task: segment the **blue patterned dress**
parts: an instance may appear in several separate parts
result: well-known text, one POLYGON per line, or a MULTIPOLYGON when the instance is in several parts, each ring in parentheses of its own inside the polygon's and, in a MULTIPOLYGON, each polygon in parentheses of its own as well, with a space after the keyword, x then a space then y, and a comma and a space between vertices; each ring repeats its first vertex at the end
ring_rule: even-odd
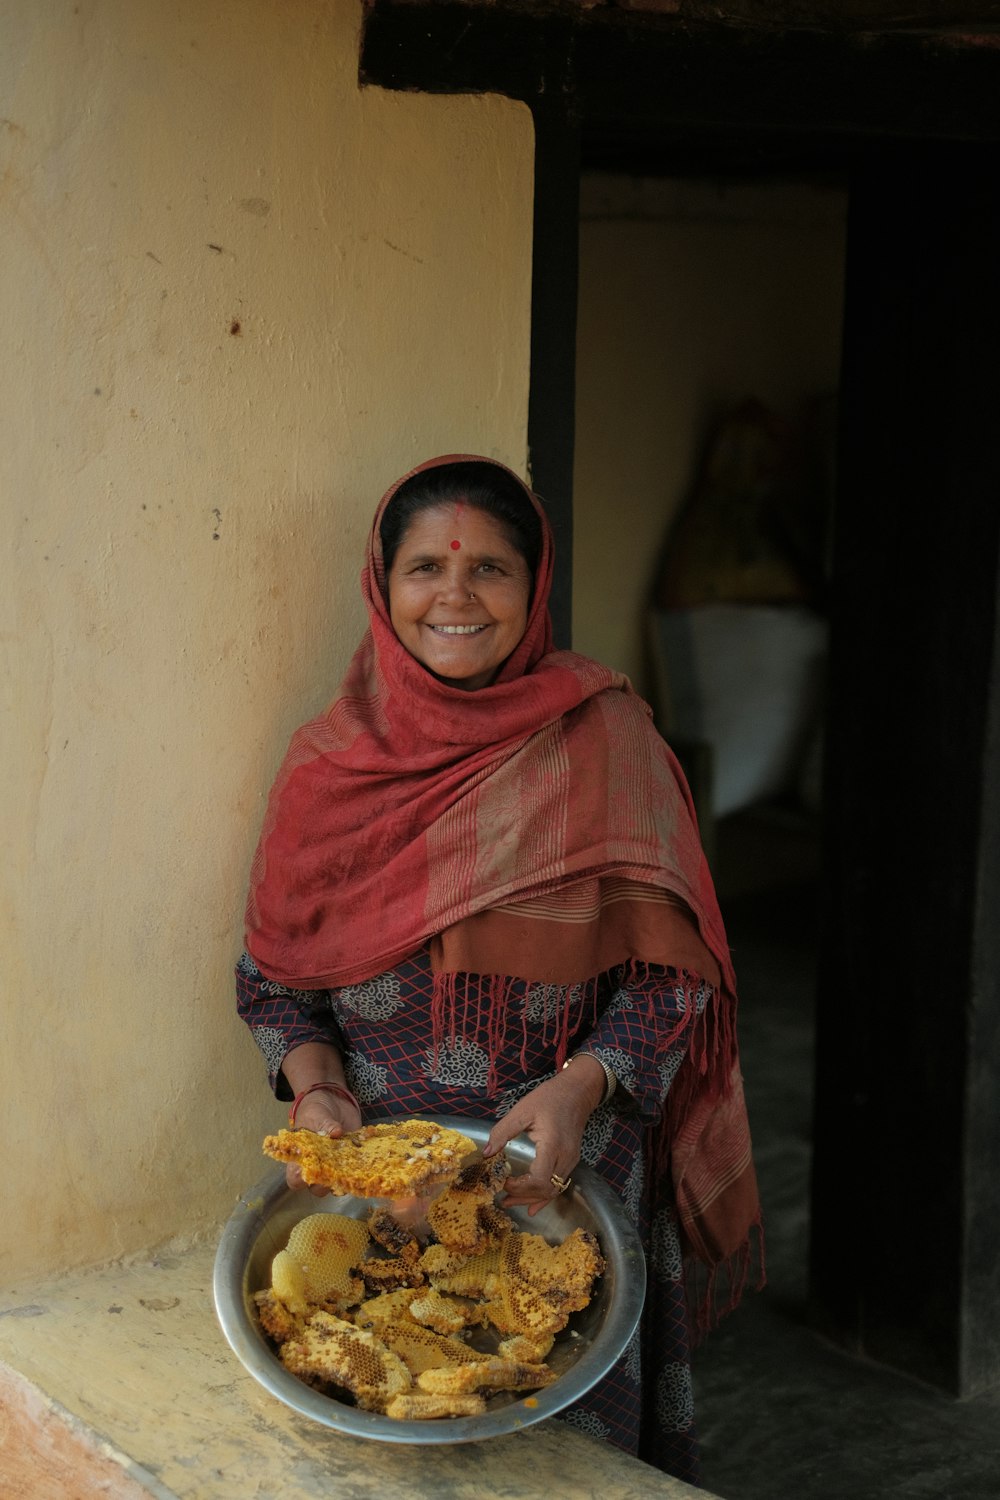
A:
POLYGON ((495 1087, 489 1090, 490 1061, 486 1017, 464 1013, 462 1034, 434 1047, 431 1018, 432 971, 426 948, 391 970, 367 981, 335 990, 296 990, 266 979, 245 952, 237 965, 238 1007, 267 1063, 270 1082, 279 1100, 292 1097, 281 1069, 286 1052, 307 1041, 332 1042, 342 1052, 347 1082, 367 1114, 452 1114, 487 1120, 505 1115, 528 1091, 556 1074, 557 1029, 545 1023, 560 1003, 570 1005, 570 1051, 594 1053, 619 1079, 615 1095, 591 1114, 582 1139, 582 1158, 611 1185, 640 1231, 647 1255, 648 1289, 640 1330, 607 1376, 561 1416, 573 1427, 611 1442, 674 1476, 697 1484, 698 1467, 681 1250, 671 1189, 649 1171, 649 1137, 687 1046, 683 1039, 664 1054, 656 1038, 704 1006, 711 991, 706 982, 682 970, 651 965, 643 982, 623 987, 614 973, 602 977, 596 1001, 583 999, 582 987, 517 986, 509 1003, 523 1012, 499 1055, 493 1058, 495 1087))

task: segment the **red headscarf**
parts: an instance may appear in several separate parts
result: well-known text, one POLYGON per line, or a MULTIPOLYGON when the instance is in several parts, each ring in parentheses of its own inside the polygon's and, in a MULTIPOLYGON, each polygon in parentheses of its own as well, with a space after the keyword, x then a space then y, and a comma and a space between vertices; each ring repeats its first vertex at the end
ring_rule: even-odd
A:
MULTIPOLYGON (((471 972, 500 1014, 511 978, 550 984, 586 984, 616 964, 670 963, 692 968, 718 985, 718 1002, 692 1042, 688 1080, 674 1083, 681 1115, 671 1126, 672 1141, 689 1162, 675 1186, 691 1244, 710 1263, 729 1255, 746 1238, 746 1214, 755 1212, 756 1192, 744 1193, 736 1222, 704 1227, 698 1202, 685 1201, 685 1180, 712 1202, 733 1178, 753 1176, 734 1045, 735 987, 725 935, 683 774, 626 677, 578 654, 553 650, 548 604, 553 566, 552 534, 543 509, 526 485, 523 493, 541 521, 542 545, 524 636, 489 686, 470 692, 438 680, 402 647, 391 625, 379 522, 409 473, 388 491, 376 512, 361 580, 370 625, 330 708, 295 733, 273 788, 255 858, 247 910, 247 947, 264 975, 299 988, 341 987, 376 976, 430 942, 438 1008, 454 998, 454 985, 471 972), (700 1145, 728 1114, 733 1120, 706 1173, 700 1145)), ((457 462, 493 462, 452 454, 420 466, 412 475, 457 462)))
MULTIPOLYGON (((523 492, 541 520, 542 546, 524 635, 490 686, 471 692, 438 680, 402 647, 391 625, 380 533, 381 518, 408 474, 385 495, 374 518, 361 584, 371 624, 330 707, 295 734, 272 791, 254 863, 247 912, 247 947, 266 976, 300 987, 328 987, 360 982, 387 969, 447 928, 516 897, 531 898, 589 877, 616 874, 672 892, 695 914, 703 939, 721 967, 729 968, 724 933, 684 778, 671 752, 652 727, 650 712, 624 676, 575 653, 553 651, 548 605, 553 565, 551 529, 540 504, 526 485, 523 492)), ((420 466, 413 474, 470 459, 451 454, 420 466)))

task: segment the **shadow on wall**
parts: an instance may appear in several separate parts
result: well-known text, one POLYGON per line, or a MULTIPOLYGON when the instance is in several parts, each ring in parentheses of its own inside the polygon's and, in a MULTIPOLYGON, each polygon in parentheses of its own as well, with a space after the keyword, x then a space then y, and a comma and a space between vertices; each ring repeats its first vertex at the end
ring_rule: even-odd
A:
POLYGON ((778 800, 813 816, 819 812, 827 645, 827 563, 831 494, 833 400, 813 401, 796 424, 786 423, 756 400, 748 400, 724 417, 712 433, 690 499, 669 535, 647 617, 647 639, 657 725, 672 744, 690 780, 709 860, 714 856, 716 820, 761 803, 778 800))

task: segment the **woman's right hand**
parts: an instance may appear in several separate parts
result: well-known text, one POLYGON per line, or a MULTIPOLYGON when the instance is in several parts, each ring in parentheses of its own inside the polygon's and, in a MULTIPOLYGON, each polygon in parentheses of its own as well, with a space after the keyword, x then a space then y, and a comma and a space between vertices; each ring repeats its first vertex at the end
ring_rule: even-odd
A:
MULTIPOLYGON (((358 1108, 341 1094, 324 1088, 314 1088, 316 1084, 329 1083, 341 1088, 346 1087, 341 1053, 330 1044, 323 1042, 305 1042, 286 1054, 282 1067, 286 1081, 295 1097, 314 1087, 302 1100, 295 1114, 295 1128, 304 1128, 335 1138, 360 1128, 362 1121, 358 1108)), ((298 1167, 290 1162, 286 1167, 286 1181, 289 1188, 297 1190, 305 1186, 298 1167)), ((316 1197, 326 1196, 329 1190, 315 1184, 309 1191, 316 1197)))
MULTIPOLYGON (((362 1121, 360 1113, 350 1102, 331 1092, 317 1090, 302 1101, 296 1114, 296 1128, 303 1128, 334 1138, 360 1128, 362 1121)), ((298 1165, 289 1162, 286 1166, 286 1182, 289 1189, 298 1190, 305 1186, 298 1165)), ((308 1190, 315 1196, 320 1197, 328 1195, 329 1189, 319 1185, 313 1185, 308 1190)))

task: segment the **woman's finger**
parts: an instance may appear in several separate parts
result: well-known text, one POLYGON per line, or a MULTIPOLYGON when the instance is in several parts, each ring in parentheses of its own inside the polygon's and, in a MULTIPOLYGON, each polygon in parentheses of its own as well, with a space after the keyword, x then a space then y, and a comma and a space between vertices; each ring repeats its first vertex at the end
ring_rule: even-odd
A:
POLYGON ((483 1149, 483 1156, 487 1159, 497 1154, 514 1138, 525 1131, 530 1120, 524 1123, 519 1123, 516 1109, 493 1125, 486 1144, 483 1149))
MULTIPOLYGON (((301 1174, 299 1166, 293 1163, 288 1163, 285 1170, 286 1182, 287 1187, 293 1191, 301 1191, 306 1185, 301 1174)), ((321 1185, 315 1184, 308 1188, 312 1196, 321 1197, 329 1195, 329 1189, 321 1185)))

